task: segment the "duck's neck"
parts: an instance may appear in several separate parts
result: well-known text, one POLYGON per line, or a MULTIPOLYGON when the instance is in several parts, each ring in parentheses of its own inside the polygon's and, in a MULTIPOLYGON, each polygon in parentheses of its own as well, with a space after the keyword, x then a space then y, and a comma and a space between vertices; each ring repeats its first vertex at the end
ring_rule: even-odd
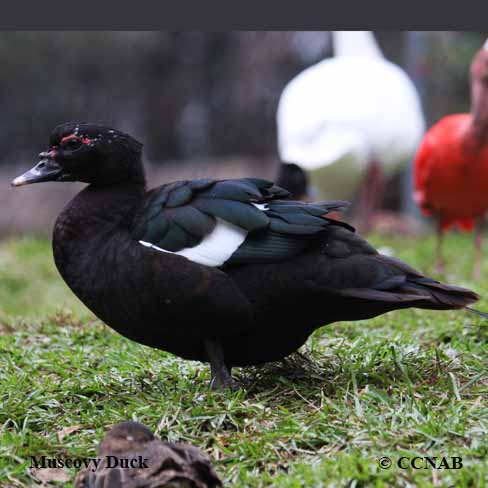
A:
POLYGON ((98 238, 114 231, 114 229, 123 230, 130 229, 134 217, 145 194, 145 183, 140 181, 134 182, 120 182, 116 185, 106 186, 89 185, 79 193, 75 197, 65 208, 59 217, 55 229, 55 234, 62 234, 62 238, 66 241, 77 240, 88 240, 92 238, 98 238))

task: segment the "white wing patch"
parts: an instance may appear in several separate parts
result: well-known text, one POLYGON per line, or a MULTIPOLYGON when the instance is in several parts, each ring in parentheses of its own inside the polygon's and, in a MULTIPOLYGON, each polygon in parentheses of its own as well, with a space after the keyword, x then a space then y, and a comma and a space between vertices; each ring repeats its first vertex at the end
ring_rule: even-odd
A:
POLYGON ((266 203, 263 204, 253 203, 251 204, 257 208, 262 211, 266 211, 270 209, 266 203))
POLYGON ((186 248, 176 252, 168 251, 148 242, 140 240, 139 243, 147 247, 163 252, 179 255, 197 263, 209 266, 216 267, 223 265, 232 255, 246 239, 247 232, 239 227, 217 217, 217 224, 212 232, 206 237, 197 246, 190 248, 186 248))

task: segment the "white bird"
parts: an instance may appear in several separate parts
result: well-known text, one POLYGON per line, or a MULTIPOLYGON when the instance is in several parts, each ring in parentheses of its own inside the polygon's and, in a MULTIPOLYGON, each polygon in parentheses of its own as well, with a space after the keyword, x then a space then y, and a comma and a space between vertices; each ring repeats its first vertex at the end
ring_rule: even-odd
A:
MULTIPOLYGON (((425 129, 425 123, 418 94, 411 80, 401 68, 384 58, 372 32, 366 31, 333 31, 334 57, 322 61, 306 69, 289 82, 281 95, 277 112, 278 145, 281 159, 285 162, 292 162, 311 172, 312 182, 321 180, 313 175, 323 169, 336 163, 343 166, 350 184, 356 190, 361 185, 358 206, 365 220, 369 220, 373 211, 380 204, 384 176, 398 170, 412 159, 425 129), (353 164, 345 165, 345 157, 353 164)), ((318 189, 322 197, 331 197, 324 191, 319 182, 318 189)), ((350 198, 351 194, 339 195, 336 187, 334 197, 350 198)))

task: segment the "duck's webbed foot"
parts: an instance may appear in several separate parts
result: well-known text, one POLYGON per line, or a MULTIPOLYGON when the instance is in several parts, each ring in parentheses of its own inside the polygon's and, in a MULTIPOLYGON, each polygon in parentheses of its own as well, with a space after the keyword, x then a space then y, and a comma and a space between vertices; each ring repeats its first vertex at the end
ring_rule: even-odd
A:
POLYGON ((231 375, 231 368, 226 365, 222 348, 219 342, 214 340, 204 340, 204 346, 211 369, 211 388, 215 390, 223 390, 227 389, 232 390, 236 390, 237 386, 231 375))

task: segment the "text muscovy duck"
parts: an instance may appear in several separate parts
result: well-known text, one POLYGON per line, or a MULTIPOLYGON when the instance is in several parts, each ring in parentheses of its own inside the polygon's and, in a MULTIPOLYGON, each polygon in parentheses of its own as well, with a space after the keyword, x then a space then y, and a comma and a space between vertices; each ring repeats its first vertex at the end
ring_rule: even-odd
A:
POLYGON ((266 180, 250 178, 223 180, 203 179, 172 182, 146 192, 145 175, 141 159, 142 145, 132 137, 118 130, 86 123, 66 123, 55 128, 51 135, 49 150, 42 152, 37 166, 11 182, 15 186, 44 181, 77 181, 90 183, 64 208, 54 227, 53 246, 55 262, 60 273, 73 292, 104 322, 123 335, 137 342, 171 352, 183 358, 210 362, 214 387, 232 386, 230 367, 252 365, 281 359, 298 349, 315 329, 333 321, 368 319, 392 310, 412 307, 441 310, 463 308, 479 298, 470 290, 443 284, 424 276, 401 261, 380 254, 347 224, 330 218, 326 214, 344 206, 344 202, 307 203, 288 200, 288 192, 266 180))

